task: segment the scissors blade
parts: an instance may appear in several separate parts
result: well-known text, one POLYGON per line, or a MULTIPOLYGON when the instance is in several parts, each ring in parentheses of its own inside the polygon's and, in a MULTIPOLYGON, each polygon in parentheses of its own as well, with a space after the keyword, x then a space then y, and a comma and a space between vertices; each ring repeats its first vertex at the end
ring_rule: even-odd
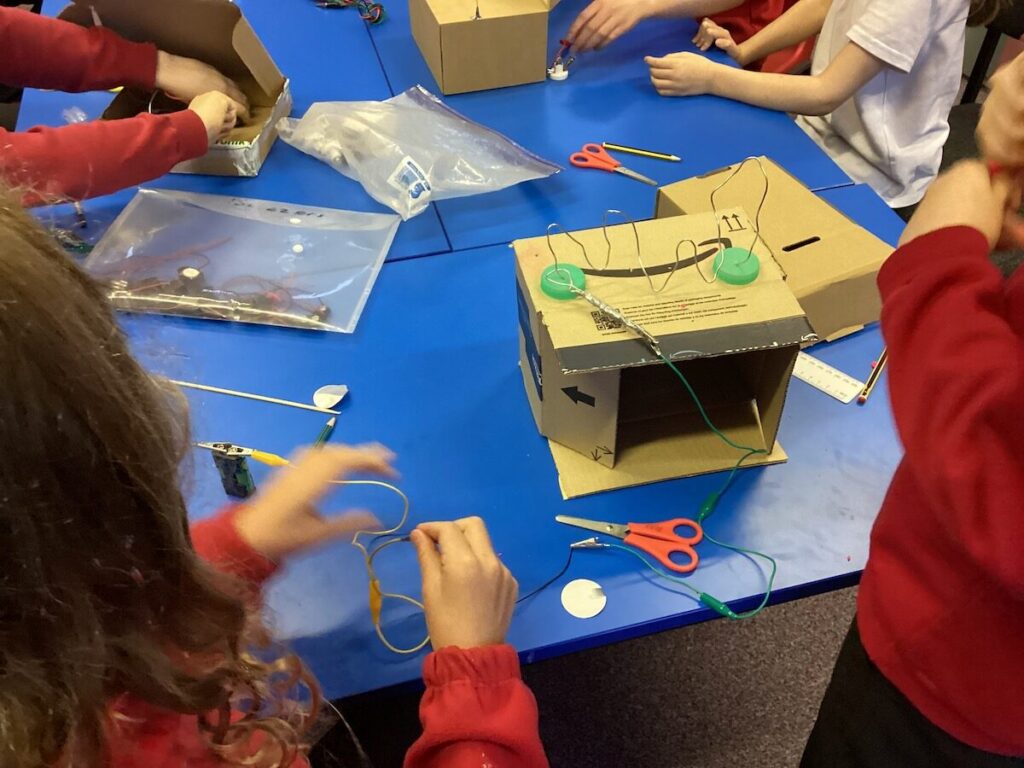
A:
POLYGON ((628 526, 619 524, 615 524, 576 517, 561 515, 556 516, 556 522, 624 539, 628 532, 628 526))
POLYGON ((658 186, 658 182, 650 178, 622 166, 618 166, 613 170, 616 172, 643 183, 653 186, 658 186))

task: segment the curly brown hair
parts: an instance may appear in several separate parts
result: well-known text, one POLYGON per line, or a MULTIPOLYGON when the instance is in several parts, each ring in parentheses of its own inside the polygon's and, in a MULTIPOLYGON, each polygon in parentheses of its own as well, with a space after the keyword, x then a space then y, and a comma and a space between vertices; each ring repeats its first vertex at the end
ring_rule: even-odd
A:
POLYGON ((309 679, 294 656, 264 664, 249 652, 266 638, 239 585, 202 562, 192 548, 180 482, 189 436, 182 395, 147 374, 131 354, 102 291, 62 251, 49 235, 8 196, 0 198, 0 552, 0 768, 50 768, 63 765, 90 768, 105 766, 118 720, 110 704, 121 694, 130 694, 154 706, 195 716, 211 747, 227 763, 272 767, 291 764, 300 752, 305 725, 318 700, 314 684, 303 707, 293 698, 298 682, 309 679), (232 709, 244 716, 231 722, 232 709))
POLYGON ((988 24, 1001 12, 1012 5, 1015 0, 971 0, 967 22, 968 26, 983 26, 988 24))

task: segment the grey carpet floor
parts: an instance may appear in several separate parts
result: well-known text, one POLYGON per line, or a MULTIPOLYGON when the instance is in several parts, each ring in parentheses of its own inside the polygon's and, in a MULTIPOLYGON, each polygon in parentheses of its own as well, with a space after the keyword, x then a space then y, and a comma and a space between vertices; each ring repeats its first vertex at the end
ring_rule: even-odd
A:
MULTIPOLYGON (((553 767, 592 768, 789 768, 797 765, 838 652, 854 612, 854 588, 772 607, 749 622, 715 621, 534 664, 523 671, 537 698, 541 715, 541 733, 553 767)), ((392 697, 348 701, 341 706, 376 768, 400 766, 403 753, 418 733, 415 692, 392 697)), ((350 759, 343 735, 336 729, 314 756, 316 768, 359 765, 350 759)))

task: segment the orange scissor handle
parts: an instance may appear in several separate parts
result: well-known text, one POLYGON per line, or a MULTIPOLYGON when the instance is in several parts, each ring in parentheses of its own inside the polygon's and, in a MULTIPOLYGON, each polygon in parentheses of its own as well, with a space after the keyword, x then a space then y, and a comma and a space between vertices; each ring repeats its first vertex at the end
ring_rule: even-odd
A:
POLYGON ((703 529, 696 521, 685 518, 679 518, 655 523, 628 524, 629 532, 623 542, 646 552, 655 558, 664 566, 670 570, 681 573, 689 573, 696 569, 699 562, 698 554, 694 548, 703 538, 703 529), (671 556, 675 555, 687 555, 688 559, 685 563, 675 562, 671 556), (680 535, 676 530, 682 527, 692 530, 691 535, 680 535))
POLYGON ((569 159, 571 164, 577 167, 588 168, 595 168, 607 171, 611 171, 620 166, 620 162, 613 158, 601 145, 594 143, 586 143, 580 151, 572 154, 569 159))

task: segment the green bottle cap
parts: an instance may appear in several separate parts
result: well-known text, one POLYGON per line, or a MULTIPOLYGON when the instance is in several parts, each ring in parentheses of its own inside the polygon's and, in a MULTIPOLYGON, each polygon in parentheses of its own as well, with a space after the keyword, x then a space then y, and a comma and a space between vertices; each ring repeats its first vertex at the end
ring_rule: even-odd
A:
POLYGON ((758 257, 749 250, 737 247, 731 247, 719 253, 714 260, 713 272, 721 281, 734 285, 745 285, 754 281, 759 276, 760 264, 758 257))
POLYGON ((576 294, 569 288, 570 284, 579 290, 584 290, 586 282, 586 277, 580 268, 574 265, 566 263, 548 266, 543 272, 541 278, 541 287, 543 292, 550 297, 559 300, 567 300, 575 298, 576 294))

